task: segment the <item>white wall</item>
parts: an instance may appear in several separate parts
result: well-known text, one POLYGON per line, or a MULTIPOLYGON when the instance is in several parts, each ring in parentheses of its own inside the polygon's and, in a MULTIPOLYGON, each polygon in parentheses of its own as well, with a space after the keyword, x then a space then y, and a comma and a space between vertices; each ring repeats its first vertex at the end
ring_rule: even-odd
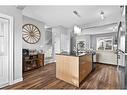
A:
POLYGON ((23 41, 23 48, 28 49, 36 49, 40 47, 41 46, 43 46, 43 50, 44 50, 44 46, 45 36, 45 31, 44 26, 45 24, 43 22, 39 21, 36 20, 25 16, 23 16, 23 25, 26 24, 32 24, 38 27, 41 33, 41 37, 39 41, 40 42, 38 42, 34 44, 30 44, 24 41, 23 39, 22 43, 23 41))
POLYGON ((89 43, 91 43, 90 47, 95 50, 96 50, 97 44, 97 38, 100 37, 113 37, 113 42, 114 44, 116 33, 117 32, 111 32, 113 33, 109 33, 99 34, 92 35, 90 36, 91 42, 89 43))
POLYGON ((13 16, 14 20, 14 80, 19 79, 23 78, 22 77, 22 14, 21 10, 16 9, 16 7, 14 6, 0 6, 0 13, 7 14, 5 15, 13 16))

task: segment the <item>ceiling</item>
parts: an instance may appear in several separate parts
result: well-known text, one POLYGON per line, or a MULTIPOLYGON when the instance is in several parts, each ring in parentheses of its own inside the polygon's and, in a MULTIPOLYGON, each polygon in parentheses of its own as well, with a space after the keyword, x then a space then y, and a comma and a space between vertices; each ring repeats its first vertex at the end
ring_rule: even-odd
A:
POLYGON ((120 18, 122 17, 121 15, 120 6, 26 6, 23 10, 23 15, 36 19, 43 22, 47 25, 52 26, 56 26, 60 25, 68 28, 71 27, 75 26, 73 25, 78 25, 82 26, 82 25, 86 26, 96 23, 104 23, 102 24, 109 22, 107 23, 117 22, 122 19, 120 18), (104 16, 105 18, 103 22, 100 17, 100 12, 102 11, 104 12, 104 16), (73 11, 77 11, 79 13, 80 17, 76 16, 73 12, 73 11))

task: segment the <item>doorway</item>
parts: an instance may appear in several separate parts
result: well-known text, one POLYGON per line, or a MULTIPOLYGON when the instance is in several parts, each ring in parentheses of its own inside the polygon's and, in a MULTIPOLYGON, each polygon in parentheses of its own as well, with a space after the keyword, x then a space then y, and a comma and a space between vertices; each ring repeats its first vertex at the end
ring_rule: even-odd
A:
POLYGON ((13 17, 2 14, 0 14, 0 88, 8 85, 13 83, 13 17))

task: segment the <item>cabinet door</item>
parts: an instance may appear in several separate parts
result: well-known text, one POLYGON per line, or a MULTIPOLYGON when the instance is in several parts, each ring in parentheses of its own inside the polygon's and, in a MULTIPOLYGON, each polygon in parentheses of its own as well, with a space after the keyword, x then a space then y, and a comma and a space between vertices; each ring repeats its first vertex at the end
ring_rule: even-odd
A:
POLYGON ((67 82, 76 86, 79 86, 79 58, 78 57, 68 56, 61 55, 57 55, 56 58, 56 76, 57 78, 67 82))
POLYGON ((64 68, 63 70, 64 63, 63 65, 63 60, 62 56, 56 55, 56 77, 60 79, 62 79, 64 75, 63 76, 63 72, 64 68))
POLYGON ((89 76, 88 75, 92 70, 92 55, 88 55, 84 56, 81 56, 80 59, 80 67, 79 65, 80 70, 79 75, 80 73, 80 82, 85 78, 87 77, 85 76, 89 76))
POLYGON ((79 86, 79 59, 80 58, 76 57, 68 56, 70 57, 66 56, 66 58, 64 60, 64 71, 65 79, 70 83, 74 85, 79 86))
POLYGON ((38 62, 39 66, 44 66, 44 54, 38 54, 38 62))

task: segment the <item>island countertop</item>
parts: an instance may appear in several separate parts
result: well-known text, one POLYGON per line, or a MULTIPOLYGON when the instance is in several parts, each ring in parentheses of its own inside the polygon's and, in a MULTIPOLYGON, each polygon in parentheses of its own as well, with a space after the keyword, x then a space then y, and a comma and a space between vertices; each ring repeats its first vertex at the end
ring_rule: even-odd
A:
POLYGON ((55 55, 62 55, 67 56, 80 57, 86 55, 92 55, 92 53, 84 53, 78 54, 74 53, 76 54, 72 53, 74 54, 70 53, 65 53, 67 54, 62 53, 58 53, 55 55))

